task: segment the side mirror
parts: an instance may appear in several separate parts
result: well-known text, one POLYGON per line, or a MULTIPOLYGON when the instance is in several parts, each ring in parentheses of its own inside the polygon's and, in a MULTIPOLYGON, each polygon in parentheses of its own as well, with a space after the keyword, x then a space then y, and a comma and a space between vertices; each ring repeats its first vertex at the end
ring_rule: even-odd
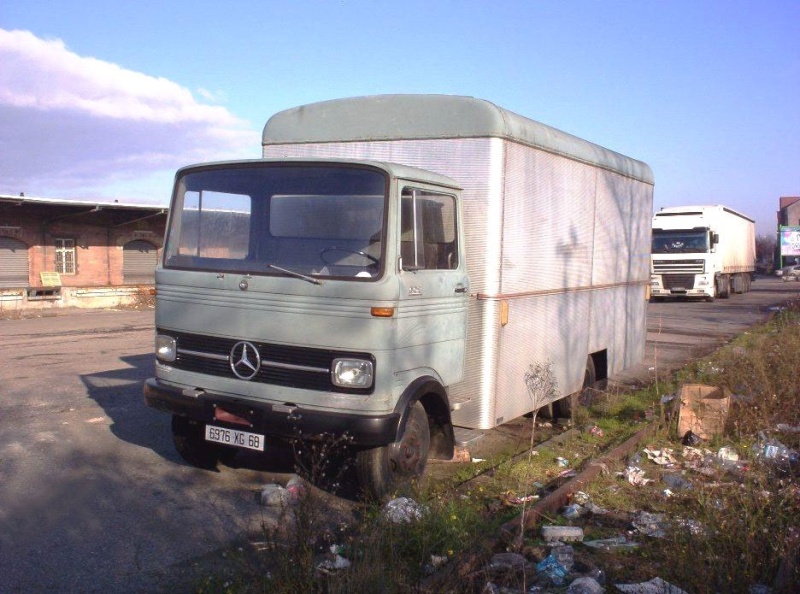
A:
POLYGON ((711 241, 712 245, 715 245, 719 243, 719 234, 715 232, 712 232, 711 237, 711 241))

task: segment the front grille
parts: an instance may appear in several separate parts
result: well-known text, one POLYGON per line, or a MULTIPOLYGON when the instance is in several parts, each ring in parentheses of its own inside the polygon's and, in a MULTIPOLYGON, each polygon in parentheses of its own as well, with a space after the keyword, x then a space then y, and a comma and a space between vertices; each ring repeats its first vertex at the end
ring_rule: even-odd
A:
MULTIPOLYGON (((261 360, 261 366, 256 376, 249 381, 253 382, 320 391, 369 394, 373 389, 347 389, 332 385, 330 371, 333 360, 337 358, 354 358, 371 360, 375 366, 374 358, 369 354, 262 343, 255 341, 250 341, 258 350, 261 360), (281 367, 279 365, 296 366, 316 369, 296 369, 281 367)), ((230 366, 230 351, 239 340, 186 333, 167 331, 158 329, 159 333, 174 337, 177 342, 177 358, 170 366, 178 369, 215 376, 237 379, 230 366)))
POLYGON ((653 272, 656 274, 681 273, 700 274, 704 273, 704 259, 678 260, 653 260, 653 272))
POLYGON ((663 278, 664 287, 669 290, 676 289, 694 289, 694 275, 688 274, 665 274, 663 278))

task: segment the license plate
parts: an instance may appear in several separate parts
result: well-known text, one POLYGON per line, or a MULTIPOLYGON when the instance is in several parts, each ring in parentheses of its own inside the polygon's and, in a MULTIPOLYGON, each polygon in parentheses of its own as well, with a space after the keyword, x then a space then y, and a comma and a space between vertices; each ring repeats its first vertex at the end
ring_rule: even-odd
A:
POLYGON ((264 451, 264 436, 259 434, 251 433, 237 430, 222 428, 210 425, 206 425, 205 432, 205 439, 211 442, 238 447, 261 451, 264 451))

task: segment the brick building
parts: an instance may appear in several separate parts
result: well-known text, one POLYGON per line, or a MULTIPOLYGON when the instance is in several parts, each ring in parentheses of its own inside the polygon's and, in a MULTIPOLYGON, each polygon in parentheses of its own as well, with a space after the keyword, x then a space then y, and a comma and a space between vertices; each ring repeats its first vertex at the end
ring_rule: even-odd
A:
POLYGON ((137 301, 150 290, 154 281, 154 271, 163 242, 167 208, 116 203, 83 202, 0 195, 0 310, 61 307, 112 307, 137 301))

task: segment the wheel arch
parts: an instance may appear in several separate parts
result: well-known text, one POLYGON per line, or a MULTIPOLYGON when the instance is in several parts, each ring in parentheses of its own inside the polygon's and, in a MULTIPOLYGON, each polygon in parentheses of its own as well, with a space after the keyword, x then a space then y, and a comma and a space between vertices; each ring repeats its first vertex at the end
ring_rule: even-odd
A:
POLYGON ((399 398, 395 410, 400 416, 397 428, 397 440, 403 435, 411 407, 418 400, 424 408, 427 415, 430 432, 430 445, 429 456, 436 459, 453 459, 455 439, 451 420, 449 400, 446 390, 436 379, 430 376, 421 376, 410 383, 399 398))

